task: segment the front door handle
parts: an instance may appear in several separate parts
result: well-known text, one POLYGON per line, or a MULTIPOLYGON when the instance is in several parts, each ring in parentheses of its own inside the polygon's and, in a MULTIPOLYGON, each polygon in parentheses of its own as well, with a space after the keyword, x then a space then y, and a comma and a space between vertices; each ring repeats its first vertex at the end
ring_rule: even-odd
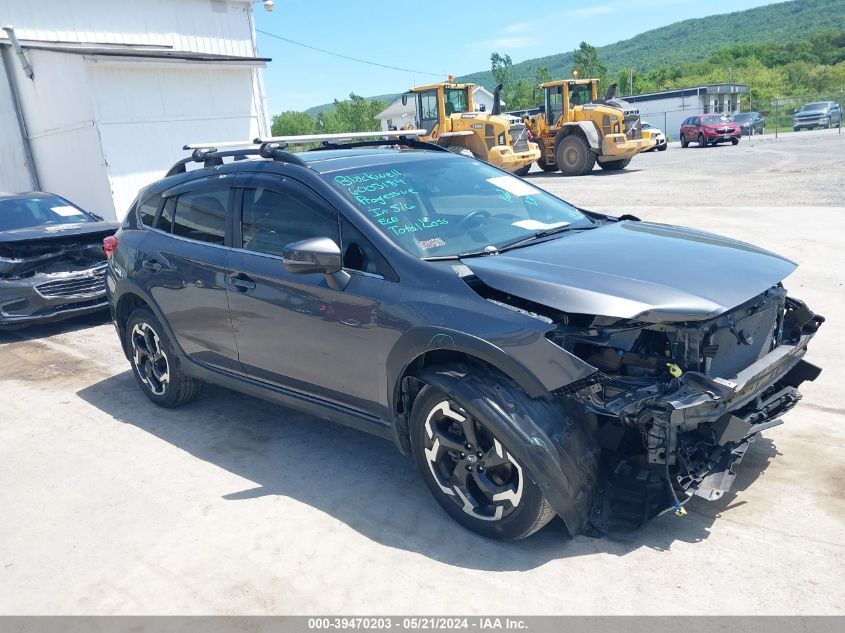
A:
POLYGON ((256 287, 255 281, 243 274, 237 274, 235 275, 229 275, 228 280, 229 284, 242 291, 252 290, 256 287))
POLYGON ((142 266, 146 269, 152 272, 160 272, 163 268, 161 263, 153 259, 148 259, 143 261, 142 266))

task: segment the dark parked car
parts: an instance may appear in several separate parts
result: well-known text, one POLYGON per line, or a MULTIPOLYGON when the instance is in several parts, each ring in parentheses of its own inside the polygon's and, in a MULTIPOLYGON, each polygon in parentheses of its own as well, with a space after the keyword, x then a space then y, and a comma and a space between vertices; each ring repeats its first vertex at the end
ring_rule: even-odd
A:
POLYGON ((698 231, 585 211, 493 166, 406 138, 406 150, 335 146, 293 155, 270 143, 258 150, 196 151, 197 170, 189 159, 173 167, 169 176, 141 191, 109 251, 108 291, 116 330, 141 390, 156 404, 172 408, 192 400, 205 381, 269 399, 384 437, 415 460, 429 489, 445 511, 464 526, 490 537, 518 539, 538 530, 557 513, 572 533, 632 530, 667 509, 680 513, 693 495, 716 500, 732 485, 734 468, 757 433, 774 425, 800 398, 797 387, 821 371, 802 358, 822 319, 786 292, 781 281, 797 267, 792 261, 754 246, 698 231))
POLYGON ((101 241, 116 231, 118 223, 104 222, 101 217, 85 211, 63 198, 49 193, 33 192, 22 194, 0 194, 0 328, 53 321, 106 309, 105 282, 106 260, 101 241))
POLYGON ((719 114, 706 114, 690 117, 683 121, 680 131, 680 142, 682 147, 686 148, 690 142, 696 142, 700 147, 704 147, 730 141, 734 145, 738 144, 742 135, 742 131, 739 125, 729 120, 726 116, 719 114))
POLYGON ((840 126, 842 122, 842 111, 840 106, 836 102, 830 101, 823 101, 805 104, 793 114, 793 128, 795 132, 799 131, 803 128, 810 129, 821 127, 827 128, 840 126))
POLYGON ((743 135, 763 134, 765 125, 765 118, 758 112, 746 112, 742 113, 738 113, 732 117, 733 122, 739 125, 743 135))

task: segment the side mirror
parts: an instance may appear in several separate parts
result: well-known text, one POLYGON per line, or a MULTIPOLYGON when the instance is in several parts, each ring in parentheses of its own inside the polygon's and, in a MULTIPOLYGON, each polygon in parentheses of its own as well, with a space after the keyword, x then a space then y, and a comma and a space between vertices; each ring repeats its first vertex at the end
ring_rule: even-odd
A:
POLYGON ((302 274, 323 273, 327 276, 328 285, 335 290, 343 290, 348 283, 350 278, 349 274, 342 270, 342 256, 339 246, 330 238, 325 237, 321 238, 312 238, 288 244, 283 249, 283 260, 285 269, 292 274, 302 274))
POLYGON ((407 105, 408 97, 407 93, 403 93, 401 98, 401 102, 403 106, 407 105))

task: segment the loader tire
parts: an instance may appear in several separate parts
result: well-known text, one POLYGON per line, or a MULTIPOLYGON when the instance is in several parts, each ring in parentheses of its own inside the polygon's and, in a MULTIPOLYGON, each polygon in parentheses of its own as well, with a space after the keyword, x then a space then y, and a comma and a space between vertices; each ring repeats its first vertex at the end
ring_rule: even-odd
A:
POLYGON ((529 164, 522 167, 514 171, 514 175, 521 177, 523 177, 528 174, 531 168, 531 164, 529 162, 529 164))
POLYGON ((547 163, 543 158, 539 158, 536 163, 541 170, 545 172, 552 172, 558 169, 556 163, 547 163))
POLYGON ((607 170, 611 171, 622 170, 630 164, 631 160, 630 158, 626 159, 622 159, 613 161, 600 162, 599 165, 603 170, 607 170))
POLYGON ((576 176, 585 175, 591 172, 597 160, 597 155, 590 147, 585 139, 576 134, 571 134, 562 139, 558 144, 555 151, 557 165, 564 176, 576 176))

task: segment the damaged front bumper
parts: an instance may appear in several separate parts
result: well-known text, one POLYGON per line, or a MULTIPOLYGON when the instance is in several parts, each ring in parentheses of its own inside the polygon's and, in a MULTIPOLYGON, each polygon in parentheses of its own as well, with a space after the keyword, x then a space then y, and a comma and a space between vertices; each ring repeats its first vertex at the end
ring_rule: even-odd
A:
POLYGON ((597 489, 591 514, 591 524, 602 532, 624 531, 637 528, 655 516, 673 508, 681 514, 681 506, 694 495, 715 501, 730 490, 735 478, 733 467, 741 461, 749 445, 761 431, 781 424, 780 416, 792 408, 802 397, 798 389, 802 382, 815 380, 821 370, 803 359, 808 344, 814 333, 806 333, 793 345, 780 345, 740 372, 733 379, 713 378, 697 372, 688 372, 677 378, 677 388, 667 394, 639 399, 623 406, 617 402, 616 413, 629 419, 634 416, 643 421, 642 435, 646 450, 645 461, 630 460, 607 454, 603 458, 602 482, 597 489))
POLYGON ((108 265, 104 262, 88 269, 56 273, 39 273, 19 279, 0 279, 0 328, 5 328, 57 321, 106 309, 108 305, 105 290, 105 272, 108 265))

